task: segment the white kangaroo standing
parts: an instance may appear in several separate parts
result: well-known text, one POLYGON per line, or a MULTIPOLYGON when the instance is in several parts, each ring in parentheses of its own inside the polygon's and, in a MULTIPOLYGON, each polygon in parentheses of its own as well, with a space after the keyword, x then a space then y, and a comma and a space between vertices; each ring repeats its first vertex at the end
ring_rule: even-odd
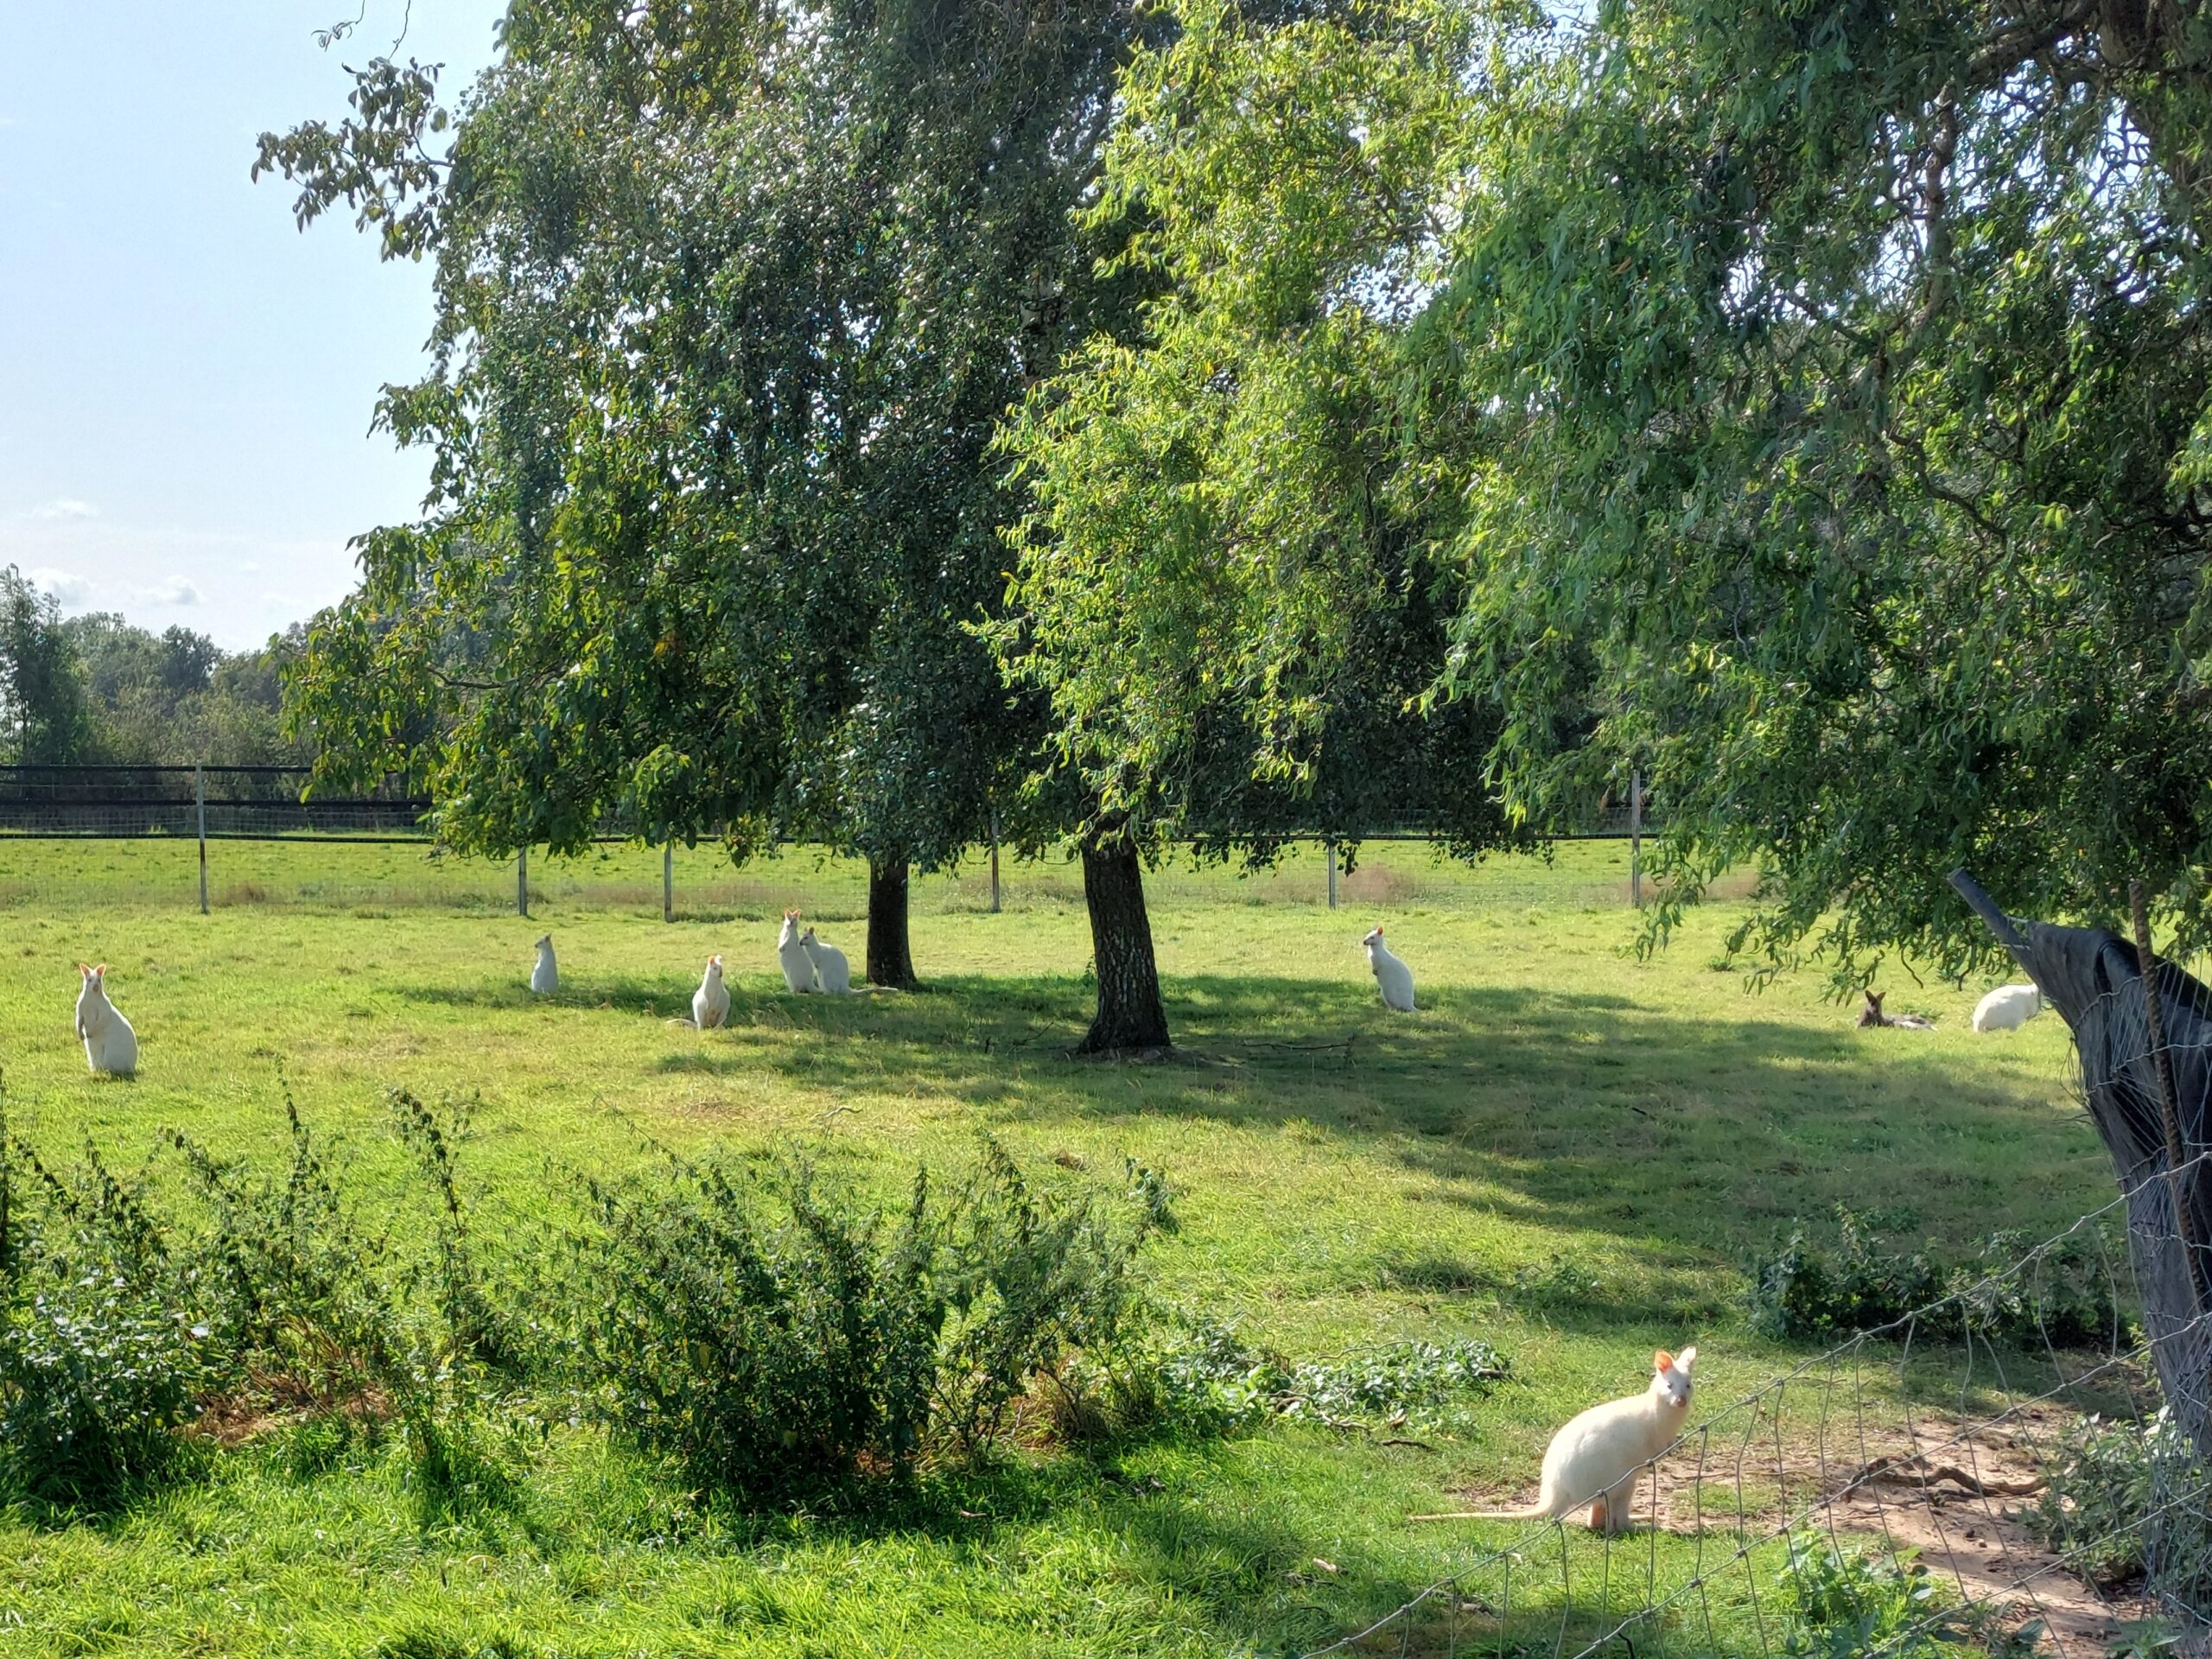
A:
POLYGON ((812 966, 817 989, 826 994, 843 995, 850 993, 849 969, 847 957, 842 950, 818 939, 813 927, 808 926, 799 942, 812 966))
POLYGON ((805 993, 813 990, 813 965, 801 941, 798 923, 798 911, 786 911, 776 948, 779 962, 788 988, 792 993, 805 993))
POLYGON ((1676 1357, 1662 1349, 1654 1352, 1654 1378, 1644 1394, 1595 1406, 1574 1417, 1552 1438, 1543 1460, 1540 1493, 1535 1504, 1524 1509, 1421 1516, 1416 1519, 1562 1520, 1586 1504, 1592 1529, 1617 1534, 1630 1525, 1635 1490, 1641 1471, 1679 1439, 1688 1414, 1696 1348, 1690 1345, 1676 1357))
POLYGON ((75 1011, 75 1027, 84 1044, 89 1067, 94 1074, 135 1075, 138 1050, 134 1027, 106 998, 103 980, 108 965, 89 966, 79 963, 82 984, 75 1011))
POLYGON ((709 958, 702 982, 692 1000, 695 1027, 702 1030, 719 1028, 726 1022, 731 1005, 730 995, 724 982, 722 957, 715 954, 709 958))
POLYGON ((2043 1011, 2039 989, 2031 984, 2008 984, 1992 990, 1978 1002, 1972 1017, 1972 1029, 1977 1033, 2016 1029, 2043 1011))
POLYGON ((558 974, 551 938, 549 932, 536 943, 537 957, 530 978, 530 988, 535 994, 543 995, 554 994, 558 988, 558 974))
POLYGON ((1414 981, 1409 965, 1388 950, 1383 941, 1383 929, 1379 924, 1362 941, 1386 1006, 1396 1011, 1410 1012, 1415 1010, 1414 981))

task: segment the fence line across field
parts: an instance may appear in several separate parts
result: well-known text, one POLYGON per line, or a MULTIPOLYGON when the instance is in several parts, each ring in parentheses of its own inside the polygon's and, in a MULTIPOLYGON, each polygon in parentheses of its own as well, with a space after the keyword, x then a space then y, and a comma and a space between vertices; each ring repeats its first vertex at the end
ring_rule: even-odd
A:
MULTIPOLYGON (((2212 1178, 2212 1147, 2193 1137, 2183 1155, 1986 1274, 1876 1328, 1860 1332, 1744 1393, 1681 1438, 1646 1470, 1648 1497, 1634 1505, 1643 1535, 1581 1541, 1565 1520, 1540 1520, 1433 1580, 1388 1613, 1305 1655, 1379 1654, 1464 1656, 1548 1653, 1556 1659, 1670 1650, 1669 1622, 1687 1616, 1706 1653, 1827 1653, 1789 1628, 1820 1546, 1908 1578, 1916 1558, 1946 1590, 1906 1622, 1854 1650, 1867 1658, 1930 1652, 1929 1639, 1980 1622, 1996 1651, 2103 1655, 2065 1611, 2102 1592, 2065 1592, 2065 1578, 2123 1548, 2142 1556, 2145 1580, 2129 1611, 2171 1622, 2171 1644, 2130 1651, 2212 1654, 2212 1448, 2188 1438, 2212 1439, 2202 1389, 2212 1370, 2212 1310, 2199 1295, 2190 1319, 2132 1329, 2122 1287, 2135 1288, 2137 1268, 2163 1247, 2197 1252, 2180 1219, 2198 1183, 2212 1178), (1977 1546, 2021 1524, 2002 1500, 2042 1495, 2069 1428, 2041 1429, 2044 1408, 2095 1400, 2100 1385, 2127 1398, 2149 1474, 2144 1506, 2092 1535, 2064 1539, 1991 1575, 1976 1568, 1977 1546), (2050 1289, 2041 1272, 2088 1249, 2109 1294, 2110 1325, 2100 1349, 2053 1339, 2050 1289), (1669 1497, 1688 1487, 1694 1555, 1680 1578, 1662 1567, 1660 1544, 1673 1515, 1658 1477, 1687 1459, 1693 1472, 1670 1478, 1669 1497), (2196 1391, 2151 1414, 2143 1409, 2153 1362, 2163 1353, 2196 1391), (1956 1344, 1955 1409, 1944 1414, 1914 1381, 1956 1344), (1991 1334, 1996 1309, 2025 1308, 2040 1347, 2006 1346, 1991 1334), (1790 1408, 1814 1408, 1810 1446, 1785 1433, 1790 1408), (2037 1641, 2005 1648, 1999 1639, 2025 1617, 2042 1626, 2037 1641), (2024 1440, 2031 1447, 2029 1480, 2002 1478, 2024 1440), (1875 1376, 1895 1378, 1890 1420, 1872 1395, 1875 1376), (2114 1266, 2110 1227, 2126 1224, 2126 1268, 2114 1266), (1719 1554, 1708 1555, 1708 1522, 1718 1517, 1719 1554), (1947 1505, 1963 1499, 1971 1507, 1946 1522, 1947 1505), (1729 1496, 1708 1507, 1708 1485, 1729 1496)), ((2146 1006, 2139 982, 2104 993, 2108 1014, 2139 1032, 2146 1006)))
MULTIPOLYGON (((209 842, 241 842, 413 846, 435 851, 439 843, 423 825, 435 803, 397 786, 346 798, 305 794, 312 769, 297 766, 0 766, 0 840, 86 841, 193 838, 199 849, 199 908, 210 911, 209 842)), ((1641 844, 1649 805, 1637 773, 1624 802, 1603 805, 1584 822, 1551 837, 1559 841, 1627 841, 1630 845, 1630 902, 1643 903, 1641 844)), ((1438 839, 1436 826, 1380 823, 1356 837, 1362 842, 1427 842, 1438 839)), ((1316 843, 1325 853, 1326 906, 1339 906, 1339 842, 1322 835, 1288 835, 1284 840, 1316 843)), ((664 921, 676 919, 674 845, 663 842, 662 906, 664 921)), ((643 835, 610 817, 592 840, 601 846, 645 844, 643 835)), ((515 856, 515 912, 529 915, 528 849, 515 856)), ((992 911, 1001 909, 999 846, 995 832, 988 844, 992 911)))

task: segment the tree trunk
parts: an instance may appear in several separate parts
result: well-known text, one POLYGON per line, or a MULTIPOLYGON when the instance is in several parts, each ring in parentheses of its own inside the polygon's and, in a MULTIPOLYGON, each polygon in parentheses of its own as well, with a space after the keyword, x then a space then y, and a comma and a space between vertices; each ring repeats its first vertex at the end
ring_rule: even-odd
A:
POLYGON ((2212 1237, 2212 1183, 2202 1179, 2205 1149, 2212 1144, 2212 991, 2170 962, 2158 964, 2153 977, 2164 1042, 2151 1041, 2143 960, 2136 946, 2108 931, 2013 921, 1962 868, 1949 878, 2074 1032, 2090 1117, 2110 1154, 2126 1204, 2128 1246, 2146 1333, 2167 1407, 2204 1457, 2212 1458, 2212 1328, 2198 1294, 2206 1270, 2197 1241, 2212 1237), (2177 1169, 2162 1121, 2161 1049, 2177 1076, 2177 1139, 2190 1166, 2177 1169))
POLYGON ((918 983, 912 962, 909 937, 909 867, 904 859, 870 861, 865 975, 869 983, 894 988, 914 989, 918 983))
POLYGON ((1083 853, 1085 897, 1092 932, 1097 988, 1096 1016, 1077 1052, 1091 1054, 1164 1050, 1170 1043, 1142 886, 1141 862, 1134 842, 1123 836, 1085 843, 1083 853))

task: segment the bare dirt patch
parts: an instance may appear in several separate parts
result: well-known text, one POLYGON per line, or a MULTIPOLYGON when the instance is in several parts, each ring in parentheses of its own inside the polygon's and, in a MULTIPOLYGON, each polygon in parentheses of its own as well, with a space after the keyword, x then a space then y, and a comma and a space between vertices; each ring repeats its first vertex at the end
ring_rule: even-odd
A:
MULTIPOLYGON (((1968 1425, 1928 1415, 1907 1431, 1890 1428, 1842 1461, 1784 1450, 1723 1469, 1680 1457, 1664 1462, 1638 1486, 1635 1524, 1682 1535, 1757 1534, 1777 1537, 1786 1528, 1814 1531, 1841 1546, 1922 1563, 1960 1597, 2015 1629, 2040 1620, 2051 1649, 2061 1656, 2105 1655, 2127 1624, 2151 1618, 2156 1609, 2133 1595, 2113 1596, 2080 1577, 2024 1522, 2043 1485, 2036 1447, 2056 1436, 2066 1414, 2031 1407, 2002 1425, 1968 1425)), ((1466 1510, 1512 1509, 1533 1502, 1533 1492, 1468 1490, 1453 1495, 1466 1510)))

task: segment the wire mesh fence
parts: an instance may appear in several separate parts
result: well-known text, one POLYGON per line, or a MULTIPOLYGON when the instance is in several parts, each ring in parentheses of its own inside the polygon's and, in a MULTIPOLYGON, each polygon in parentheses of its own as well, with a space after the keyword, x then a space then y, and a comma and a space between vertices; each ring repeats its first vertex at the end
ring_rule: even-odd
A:
MULTIPOLYGON (((433 803, 398 785, 350 797, 305 796, 309 770, 295 766, 0 766, 0 906, 123 903, 217 908, 268 904, 527 912, 542 904, 657 912, 668 919, 772 914, 796 904, 828 917, 865 914, 866 868, 815 847, 789 846, 738 867, 712 842, 656 847, 611 818, 589 851, 571 858, 486 859, 443 848, 425 825, 433 803)), ((1611 906, 1642 900, 1639 837, 1648 818, 1640 793, 1598 804, 1560 840, 1592 845, 1561 874, 1529 858, 1498 861, 1507 879, 1475 880, 1437 857, 1422 825, 1380 823, 1361 836, 1356 855, 1318 838, 1291 842, 1266 868, 1224 873, 1173 849, 1147 877, 1147 889, 1164 900, 1233 891, 1237 902, 1327 906, 1460 905, 1477 887, 1489 895, 1524 888, 1533 900, 1611 906)), ((982 845, 956 865, 918 879, 913 900, 921 912, 1080 904, 1081 869, 1064 852, 1027 860, 982 845)))
POLYGON ((423 838, 421 823, 431 803, 395 782, 367 793, 340 798, 306 797, 309 769, 286 766, 0 766, 0 833, 34 836, 101 839, 158 836, 260 839, 294 836, 423 838))
MULTIPOLYGON (((1424 1516, 1476 1536, 1448 1548, 1449 1569, 1382 1616, 1308 1653, 1409 1656, 1784 1655, 1942 1656, 2212 1654, 2212 1312, 2196 1291, 2180 1316, 2145 1317, 2139 1274, 2152 1264, 2204 1253, 2183 1221, 2209 1176, 2202 1081, 2212 1057, 2197 1052, 2177 1071, 2199 1080, 2178 1116, 2190 1128, 2179 1160, 2160 1157, 2108 1204, 1937 1298, 1840 1341, 1712 1411, 1639 1473, 1630 1530, 1616 1534, 1583 1524, 1588 1505, 1557 1517, 1424 1516)), ((2123 1063, 2152 1058, 2140 979, 2107 989, 2075 1027, 2124 1033, 2123 1063)), ((2088 1070, 2089 1091, 2127 1088, 2125 1065, 2088 1070)), ((2179 970, 2162 969, 2164 998, 2182 995, 2179 970)))

